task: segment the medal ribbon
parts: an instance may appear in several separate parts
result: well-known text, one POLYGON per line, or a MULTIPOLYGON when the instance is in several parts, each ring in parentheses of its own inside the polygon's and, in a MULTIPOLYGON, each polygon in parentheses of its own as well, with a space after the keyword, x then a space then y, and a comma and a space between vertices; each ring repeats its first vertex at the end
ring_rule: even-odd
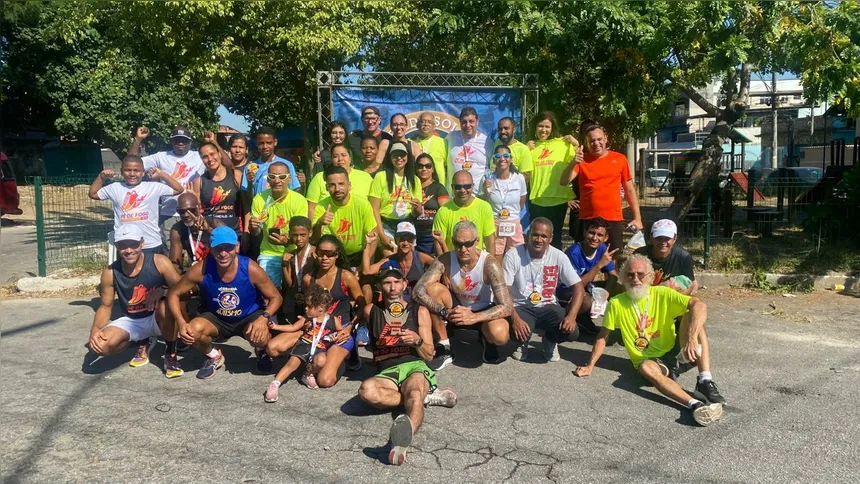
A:
POLYGON ((645 307, 644 312, 639 312, 638 302, 634 300, 633 309, 636 314, 637 318, 637 330, 640 337, 644 337, 645 334, 644 331, 647 326, 648 322, 648 314, 649 296, 646 296, 645 301, 645 307))
POLYGON ((192 262, 197 262, 197 250, 199 246, 203 231, 199 230, 196 238, 196 242, 193 241, 190 228, 189 227, 188 237, 191 248, 192 262))
MULTIPOLYGON (((327 313, 320 324, 319 331, 313 337, 312 342, 312 346, 310 351, 309 364, 311 361, 316 351, 317 346, 321 340, 324 332, 325 326, 329 318, 327 313)), ((316 326, 315 319, 313 323, 313 328, 317 327, 316 326)))
POLYGON ((302 270, 308 258, 310 249, 310 245, 307 245, 304 253, 304 257, 299 262, 299 257, 294 257, 295 274, 296 272, 298 293, 302 293, 302 270))

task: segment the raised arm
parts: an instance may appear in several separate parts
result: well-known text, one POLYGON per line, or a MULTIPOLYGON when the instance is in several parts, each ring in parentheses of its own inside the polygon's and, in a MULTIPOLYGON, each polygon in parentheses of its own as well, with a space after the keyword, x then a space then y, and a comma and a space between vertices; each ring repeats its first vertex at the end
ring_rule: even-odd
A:
POLYGON ((179 195, 185 191, 184 187, 175 179, 171 176, 157 167, 154 167, 149 170, 148 174, 152 179, 159 180, 163 181, 169 187, 174 190, 174 195, 179 195))
POLYGON ((148 127, 142 126, 137 128, 134 138, 128 150, 127 154, 140 155, 140 147, 143 141, 148 137, 150 133, 148 127))
POLYGON ((362 254, 362 262, 361 273, 364 275, 377 275, 382 266, 389 258, 385 257, 375 263, 371 262, 376 251, 378 243, 378 234, 372 231, 365 236, 366 240, 366 244, 362 254))
POLYGON ((443 262, 451 255, 443 255, 440 259, 432 262, 423 275, 416 284, 413 296, 418 303, 428 308, 432 313, 437 314, 445 307, 441 302, 433 299, 429 294, 428 287, 434 283, 440 282, 442 277, 445 272, 445 267, 443 262))
POLYGON ((114 171, 109 169, 105 169, 97 176, 91 184, 88 193, 89 198, 93 200, 100 200, 98 193, 100 189, 104 186, 104 180, 109 179, 114 177, 115 173, 114 171))

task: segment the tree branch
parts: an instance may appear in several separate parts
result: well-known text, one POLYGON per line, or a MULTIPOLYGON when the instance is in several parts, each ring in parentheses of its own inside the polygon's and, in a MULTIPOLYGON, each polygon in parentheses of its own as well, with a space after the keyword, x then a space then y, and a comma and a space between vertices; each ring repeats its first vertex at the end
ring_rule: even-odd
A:
POLYGON ((687 95, 689 99, 696 104, 708 114, 717 118, 720 115, 721 111, 718 107, 706 99, 696 90, 685 85, 676 83, 679 89, 687 95))
POLYGON ((750 82, 752 67, 751 63, 744 63, 741 68, 740 87, 737 95, 738 99, 745 103, 749 93, 750 82))

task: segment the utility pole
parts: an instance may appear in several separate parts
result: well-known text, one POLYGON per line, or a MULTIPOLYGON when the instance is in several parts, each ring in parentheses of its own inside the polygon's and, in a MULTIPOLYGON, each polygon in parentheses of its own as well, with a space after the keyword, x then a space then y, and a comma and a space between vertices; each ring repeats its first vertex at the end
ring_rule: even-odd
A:
POLYGON ((771 168, 776 169, 778 168, 778 125, 777 96, 777 73, 772 71, 772 95, 771 100, 772 116, 773 120, 772 124, 773 128, 772 139, 772 152, 771 161, 772 165, 771 168))

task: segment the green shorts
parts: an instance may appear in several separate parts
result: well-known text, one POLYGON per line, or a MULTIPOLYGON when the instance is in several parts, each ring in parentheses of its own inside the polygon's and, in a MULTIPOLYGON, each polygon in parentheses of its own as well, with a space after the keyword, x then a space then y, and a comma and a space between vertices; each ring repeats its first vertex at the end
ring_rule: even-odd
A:
POLYGON ((392 381, 400 388, 409 376, 415 373, 422 373, 429 384, 429 388, 428 393, 432 393, 437 388, 437 383, 434 371, 430 369, 425 361, 421 360, 417 360, 399 364, 388 368, 380 372, 376 377, 384 378, 392 381))

